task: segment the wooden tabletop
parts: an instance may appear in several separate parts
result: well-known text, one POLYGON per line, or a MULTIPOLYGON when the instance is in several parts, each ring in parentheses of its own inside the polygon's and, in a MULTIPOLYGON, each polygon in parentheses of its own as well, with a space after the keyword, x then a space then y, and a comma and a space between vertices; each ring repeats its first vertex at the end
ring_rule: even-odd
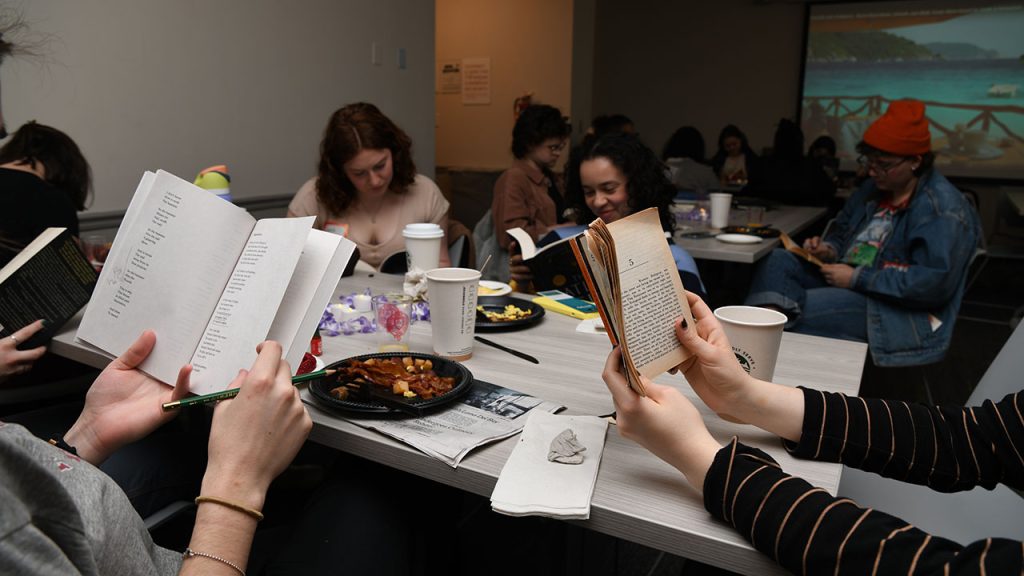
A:
MULTIPOLYGON (((766 239, 756 244, 728 244, 713 238, 704 238, 696 239, 683 237, 687 230, 676 227, 675 243, 685 249, 693 258, 752 264, 780 245, 779 239, 766 239)), ((825 207, 779 206, 764 213, 763 223, 793 236, 804 230, 827 212, 825 207)), ((734 207, 730 212, 730 225, 746 225, 746 209, 742 207, 734 207)))
MULTIPOLYGON (((592 503, 591 519, 577 523, 590 529, 745 574, 784 574, 780 568, 753 548, 731 528, 713 519, 704 509, 701 498, 680 473, 634 443, 621 437, 613 425, 610 429, 592 503)), ((486 334, 487 338, 534 356, 541 362, 536 365, 502 351, 476 342, 473 357, 464 363, 475 377, 565 405, 566 413, 604 415, 613 411, 612 401, 599 375, 610 347, 606 335, 576 333, 577 320, 550 311, 537 326, 515 332, 486 334)), ((309 402, 307 406, 314 422, 311 440, 483 496, 489 496, 517 437, 474 450, 456 469, 375 432, 362 429, 309 402)), ((865 344, 787 333, 783 337, 775 377, 776 383, 822 388, 856 394, 867 349, 865 344)), ((839 483, 841 465, 793 459, 775 437, 753 427, 726 423, 708 410, 680 376, 663 375, 657 382, 676 386, 699 407, 712 434, 723 444, 734 436, 773 455, 786 470, 834 493, 839 483)), ((376 335, 323 337, 324 361, 328 363, 354 355, 376 351, 376 335)), ((376 295, 399 287, 401 276, 358 274, 340 281, 338 294, 360 293, 370 287, 376 295)), ((75 321, 55 337, 51 351, 96 366, 105 365, 104 357, 74 342, 75 321)), ((431 353, 430 323, 412 324, 411 350, 431 353)))

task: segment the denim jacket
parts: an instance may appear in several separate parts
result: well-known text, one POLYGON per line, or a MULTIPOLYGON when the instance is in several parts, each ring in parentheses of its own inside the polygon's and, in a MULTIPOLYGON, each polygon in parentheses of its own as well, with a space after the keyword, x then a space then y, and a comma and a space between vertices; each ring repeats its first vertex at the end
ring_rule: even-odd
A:
MULTIPOLYGON (((880 366, 908 366, 932 363, 941 360, 949 344, 964 289, 968 266, 974 257, 982 231, 976 211, 947 179, 933 169, 922 175, 908 205, 893 216, 893 230, 871 266, 860 266, 855 269, 851 288, 868 296, 867 309, 867 328, 869 348, 876 364, 880 366)), ((846 203, 825 240, 840 255, 845 254, 851 243, 877 210, 882 195, 870 178, 846 203)))

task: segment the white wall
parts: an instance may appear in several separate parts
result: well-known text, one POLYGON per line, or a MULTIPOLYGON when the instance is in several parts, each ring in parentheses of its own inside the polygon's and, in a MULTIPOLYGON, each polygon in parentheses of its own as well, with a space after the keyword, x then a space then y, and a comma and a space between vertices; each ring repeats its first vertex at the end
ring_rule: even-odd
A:
POLYGON ((755 149, 770 145, 778 118, 795 116, 799 88, 805 7, 799 3, 763 3, 752 0, 721 0, 714 2, 668 2, 657 0, 597 0, 594 48, 593 114, 624 113, 634 119, 644 141, 659 153, 674 129, 687 124, 696 126, 704 135, 710 156, 716 150, 718 133, 725 124, 734 123, 745 131, 755 149))
POLYGON ((375 103, 411 135, 419 172, 434 174, 433 77, 434 51, 434 4, 419 0, 34 0, 17 3, 33 31, 48 36, 42 59, 9 58, 2 67, 3 104, 9 131, 31 119, 63 129, 77 141, 94 169, 95 198, 91 212, 125 209, 143 170, 162 168, 190 180, 201 168, 226 162, 232 174, 232 192, 237 198, 292 193, 315 172, 320 135, 332 110, 359 99, 375 103), (398 70, 396 52, 401 46, 407 50, 407 69, 398 70), (380 46, 381 66, 371 64, 371 43, 380 46))
POLYGON ((492 84, 491 105, 462 105, 461 94, 437 94, 436 140, 438 166, 492 170, 503 170, 511 164, 511 135, 514 122, 512 108, 514 99, 526 92, 534 92, 534 102, 557 106, 566 116, 571 114, 571 97, 573 0, 437 0, 437 29, 436 50, 437 60, 490 57, 492 84))

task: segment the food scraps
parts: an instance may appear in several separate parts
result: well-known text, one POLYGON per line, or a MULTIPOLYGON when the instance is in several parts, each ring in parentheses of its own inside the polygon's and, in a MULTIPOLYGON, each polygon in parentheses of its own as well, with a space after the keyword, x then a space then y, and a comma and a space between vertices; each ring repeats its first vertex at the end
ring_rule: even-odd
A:
POLYGON ((408 398, 419 397, 423 399, 430 399, 448 392, 454 387, 455 378, 440 376, 433 370, 433 362, 429 359, 396 356, 388 358, 372 358, 365 360, 352 360, 338 367, 336 377, 343 384, 331 390, 329 394, 340 400, 347 400, 352 393, 358 394, 361 386, 371 385, 397 396, 408 398))
POLYGON ((512 304, 507 304, 501 312, 487 310, 482 306, 477 306, 477 311, 486 317, 488 321, 495 322, 508 322, 523 319, 532 316, 534 310, 530 309, 524 310, 512 304))

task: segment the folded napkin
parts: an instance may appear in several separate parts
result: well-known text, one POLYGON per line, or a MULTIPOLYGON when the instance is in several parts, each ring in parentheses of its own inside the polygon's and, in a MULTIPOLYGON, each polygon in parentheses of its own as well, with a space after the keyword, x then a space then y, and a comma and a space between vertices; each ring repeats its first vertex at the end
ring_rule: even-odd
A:
POLYGON ((607 421, 593 416, 561 416, 533 410, 529 416, 519 441, 502 470, 491 497, 492 510, 512 516, 536 515, 562 519, 589 519, 591 500, 604 447, 607 421), (572 430, 586 451, 581 452, 584 461, 577 465, 549 461, 548 456, 552 441, 567 429, 572 430))

